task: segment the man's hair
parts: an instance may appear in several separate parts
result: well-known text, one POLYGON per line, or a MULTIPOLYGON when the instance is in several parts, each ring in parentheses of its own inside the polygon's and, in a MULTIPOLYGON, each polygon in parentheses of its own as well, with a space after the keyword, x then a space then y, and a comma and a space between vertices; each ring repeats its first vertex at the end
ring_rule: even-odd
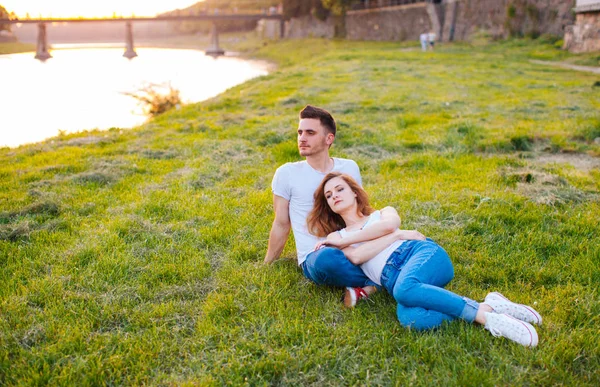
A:
POLYGON ((328 132, 333 134, 335 137, 336 133, 336 124, 334 119, 331 114, 327 111, 321 108, 315 107, 310 105, 306 105, 300 113, 300 119, 318 119, 328 132))
POLYGON ((325 185, 334 178, 341 177, 349 186, 352 191, 356 194, 357 208, 358 213, 367 216, 374 212, 374 209, 370 206, 368 196, 366 192, 351 176, 336 171, 327 174, 313 194, 314 204, 312 209, 307 218, 307 226, 310 233, 319 237, 325 237, 331 233, 346 227, 346 225, 342 217, 331 209, 328 203, 324 191, 325 185))

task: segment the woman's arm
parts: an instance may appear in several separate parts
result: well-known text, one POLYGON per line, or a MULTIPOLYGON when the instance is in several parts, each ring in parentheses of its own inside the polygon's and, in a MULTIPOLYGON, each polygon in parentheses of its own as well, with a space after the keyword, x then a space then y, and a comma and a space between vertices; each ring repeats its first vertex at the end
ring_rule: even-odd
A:
POLYGON ((386 235, 392 233, 400 227, 401 221, 397 211, 392 207, 386 207, 381 210, 381 219, 364 229, 341 238, 336 238, 332 237, 334 233, 330 234, 325 241, 321 242, 317 247, 324 246, 329 246, 343 249, 353 244, 363 242, 370 241, 386 235))
POLYGON ((355 265, 359 265, 368 261, 384 250, 396 241, 403 238, 404 234, 403 230, 398 230, 373 240, 364 243, 357 247, 350 246, 343 249, 342 250, 349 261, 355 265))
MULTIPOLYGON (((366 242, 357 247, 349 246, 342 248, 342 250, 349 261, 355 265, 359 265, 370 260, 397 240, 424 240, 427 238, 422 234, 415 230, 400 230, 398 229, 393 232, 378 238, 366 242)), ((342 238, 340 234, 336 231, 328 235, 327 239, 333 243, 337 244, 347 238, 342 238)), ((315 250, 325 246, 322 241, 316 245, 315 250)))

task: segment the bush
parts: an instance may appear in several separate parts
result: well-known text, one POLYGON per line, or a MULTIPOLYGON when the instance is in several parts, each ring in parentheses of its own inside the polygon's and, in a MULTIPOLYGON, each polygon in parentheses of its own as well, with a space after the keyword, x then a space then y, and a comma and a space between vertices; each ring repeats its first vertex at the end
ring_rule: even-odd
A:
POLYGON ((174 108, 179 108, 182 104, 179 90, 172 87, 170 83, 165 85, 147 84, 142 87, 137 91, 132 93, 123 93, 138 100, 140 104, 144 107, 145 114, 154 117, 164 113, 174 108))

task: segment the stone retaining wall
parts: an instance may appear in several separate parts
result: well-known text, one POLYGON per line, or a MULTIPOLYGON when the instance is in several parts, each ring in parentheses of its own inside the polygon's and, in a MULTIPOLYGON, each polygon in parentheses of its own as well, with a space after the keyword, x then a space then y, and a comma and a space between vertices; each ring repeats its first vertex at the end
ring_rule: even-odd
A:
POLYGON ((536 36, 547 34, 562 37, 567 26, 573 23, 574 19, 572 10, 575 5, 575 0, 449 0, 444 2, 445 12, 445 20, 443 32, 444 40, 448 40, 452 37, 456 40, 467 40, 478 31, 484 30, 496 38, 504 38, 511 35, 522 36, 536 36))
POLYGON ((415 4, 378 9, 372 9, 348 12, 346 20, 347 39, 356 40, 394 41, 413 40, 418 40, 419 36, 422 32, 429 32, 432 28, 432 23, 429 15, 427 11, 425 2, 420 4, 415 4))
MULTIPOLYGON (((346 20, 347 39, 356 40, 417 40, 421 32, 433 30, 441 41, 456 40, 468 40, 479 31, 484 30, 496 38, 504 38, 511 35, 524 36, 529 35, 534 36, 549 34, 562 37, 566 27, 574 23, 574 16, 572 10, 575 5, 575 0, 443 0, 441 4, 422 3, 376 9, 349 11, 346 20)), ((288 21, 286 29, 286 37, 332 37, 334 33, 334 22, 330 19, 323 22, 309 16, 288 21)))
POLYGON ((564 44, 564 48, 572 52, 576 53, 600 51, 600 11, 595 12, 577 13, 575 25, 569 27, 565 33, 564 44))
POLYGON ((311 16, 304 16, 306 17, 294 18, 285 23, 285 38, 308 38, 312 37, 333 38, 335 29, 334 23, 331 18, 325 21, 319 20, 311 16))

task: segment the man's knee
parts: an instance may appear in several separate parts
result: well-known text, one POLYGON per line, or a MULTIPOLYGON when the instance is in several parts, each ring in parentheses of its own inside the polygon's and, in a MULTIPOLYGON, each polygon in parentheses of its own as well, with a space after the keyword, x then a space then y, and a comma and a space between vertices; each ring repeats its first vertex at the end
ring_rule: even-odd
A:
POLYGON ((344 254, 341 250, 334 248, 330 247, 326 247, 313 252, 306 258, 310 266, 320 271, 325 272, 329 272, 336 271, 339 267, 339 262, 342 260, 347 260, 344 254))
POLYGON ((344 286, 364 286, 366 283, 366 277, 360 268, 353 265, 348 261, 342 251, 338 249, 329 247, 325 247, 309 254, 305 263, 305 273, 306 277, 319 285, 344 286))

